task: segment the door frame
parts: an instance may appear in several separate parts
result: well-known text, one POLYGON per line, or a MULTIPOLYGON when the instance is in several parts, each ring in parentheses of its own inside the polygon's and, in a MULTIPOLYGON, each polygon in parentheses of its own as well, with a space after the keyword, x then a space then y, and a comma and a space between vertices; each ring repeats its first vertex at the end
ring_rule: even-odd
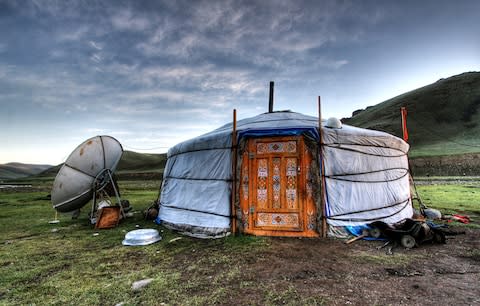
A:
MULTIPOLYGON (((319 237, 317 222, 317 211, 315 198, 313 194, 312 177, 312 173, 311 168, 313 164, 312 152, 310 152, 305 144, 303 136, 270 136, 250 138, 246 139, 245 150, 241 153, 240 182, 239 195, 242 227, 244 233, 249 234, 263 236, 319 237), (257 189, 257 161, 262 157, 267 158, 274 158, 277 156, 282 158, 297 157, 297 184, 296 188, 298 208, 298 228, 286 227, 277 224, 268 226, 258 225, 258 213, 264 213, 258 207, 254 193, 257 189), (263 155, 257 151, 257 143, 286 143, 286 142, 296 141, 296 152, 268 152, 263 155)), ((283 208, 276 213, 276 218, 288 217, 289 213, 288 209, 283 208)), ((269 185, 267 199, 271 198, 270 194, 273 187, 269 185)), ((273 219, 275 213, 267 213, 269 218, 273 219)), ((285 194, 285 189, 281 188, 281 194, 285 194)))

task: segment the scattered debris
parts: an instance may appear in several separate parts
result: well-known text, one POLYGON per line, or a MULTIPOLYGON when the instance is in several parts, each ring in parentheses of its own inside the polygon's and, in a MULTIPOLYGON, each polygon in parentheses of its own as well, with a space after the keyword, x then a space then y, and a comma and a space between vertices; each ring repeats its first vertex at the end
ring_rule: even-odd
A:
POLYGON ((179 240, 183 238, 181 237, 177 237, 175 238, 174 238, 168 241, 170 242, 167 243, 171 243, 179 240))
MULTIPOLYGON (((129 200, 123 199, 120 201, 120 205, 122 206, 124 212, 126 213, 133 209, 133 208, 130 204, 129 200)), ((118 206, 118 203, 117 204, 118 206)))
POLYGON ((132 290, 134 291, 138 291, 142 289, 151 283, 154 279, 150 278, 149 279, 145 279, 138 281, 133 282, 132 285, 132 290))
POLYGON ((440 211, 436 209, 430 208, 425 208, 421 210, 426 219, 433 220, 438 220, 442 219, 442 215, 440 211))
POLYGON ((363 230, 361 235, 357 236, 346 241, 345 240, 345 244, 349 244, 361 239, 372 235, 370 234, 369 230, 365 229, 363 230))
POLYGON ((405 219, 403 222, 391 225, 381 221, 375 221, 369 225, 379 237, 384 237, 395 244, 399 244, 408 249, 415 247, 422 243, 428 242, 445 243, 446 241, 445 234, 440 227, 432 223, 410 219, 405 219))
POLYGON ((139 230, 134 230, 129 232, 125 235, 125 239, 122 242, 123 245, 128 246, 143 246, 147 245, 152 244, 161 240, 162 238, 159 234, 158 230, 152 229, 137 229, 139 230))
POLYGON ((60 222, 60 220, 58 220, 58 213, 59 212, 55 211, 55 215, 54 220, 47 222, 50 224, 56 224, 60 222))
POLYGON ((455 221, 460 222, 466 224, 470 223, 471 221, 470 217, 468 215, 462 216, 464 215, 454 214, 450 216, 444 216, 444 219, 446 219, 448 223, 449 222, 455 221))
POLYGON ((94 232, 92 236, 99 236, 99 233, 97 231, 95 234, 94 232))
MULTIPOLYGON (((97 211, 97 215, 95 224, 95 228, 98 229, 104 229, 113 228, 117 226, 121 218, 121 211, 120 206, 117 205, 113 206, 109 206, 107 203, 106 206, 100 206, 100 204, 99 203, 99 208, 97 211)), ((107 201, 103 201, 102 203, 106 202, 107 201)))
POLYGON ((78 219, 79 216, 81 212, 81 211, 80 207, 79 209, 77 209, 73 211, 72 210, 72 215, 71 217, 73 220, 78 219))
POLYGON ((385 270, 389 275, 393 276, 406 277, 419 276, 423 276, 424 274, 423 272, 415 270, 410 271, 409 269, 403 268, 385 268, 385 270))
POLYGON ((157 201, 153 201, 149 207, 144 211, 144 216, 145 220, 154 220, 157 218, 158 214, 158 204, 155 202, 157 201))

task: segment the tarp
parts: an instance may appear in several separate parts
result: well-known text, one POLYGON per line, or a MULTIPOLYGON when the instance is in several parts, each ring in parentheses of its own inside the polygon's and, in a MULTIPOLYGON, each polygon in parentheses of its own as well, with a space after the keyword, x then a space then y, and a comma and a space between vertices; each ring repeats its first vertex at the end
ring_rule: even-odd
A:
MULTIPOLYGON (((379 220, 389 223, 397 222, 412 215, 412 209, 409 196, 408 163, 407 158, 408 144, 396 137, 383 132, 369 130, 343 125, 341 129, 323 128, 323 160, 325 167, 326 201, 328 224, 335 226, 360 225, 379 220)), ((220 236, 230 231, 230 210, 232 175, 232 123, 211 132, 172 147, 168 152, 161 193, 157 222, 199 237, 220 236)), ((290 135, 306 135, 318 141, 318 118, 293 112, 273 112, 237 121, 237 138, 250 137, 270 137, 290 135)))

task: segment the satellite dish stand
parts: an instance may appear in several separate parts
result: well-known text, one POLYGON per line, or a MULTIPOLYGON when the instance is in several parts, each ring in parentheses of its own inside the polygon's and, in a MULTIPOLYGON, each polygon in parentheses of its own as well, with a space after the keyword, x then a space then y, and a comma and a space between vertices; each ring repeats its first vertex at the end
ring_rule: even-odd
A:
POLYGON ((109 199, 111 204, 110 195, 105 188, 110 185, 114 188, 113 189, 117 202, 120 208, 120 212, 123 219, 126 217, 121 201, 120 195, 116 186, 116 183, 113 178, 111 169, 104 169, 99 173, 98 173, 94 180, 92 184, 93 195, 92 208, 90 216, 90 220, 92 224, 95 224, 97 220, 96 214, 98 209, 97 200, 105 198, 109 199))

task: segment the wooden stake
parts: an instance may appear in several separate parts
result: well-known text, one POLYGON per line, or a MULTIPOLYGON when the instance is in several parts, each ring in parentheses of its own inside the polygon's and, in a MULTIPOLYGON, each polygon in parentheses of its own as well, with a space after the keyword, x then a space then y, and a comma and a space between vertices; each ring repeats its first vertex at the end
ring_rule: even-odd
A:
POLYGON ((236 233, 236 206, 235 208, 236 192, 237 162, 237 153, 236 120, 236 108, 233 111, 233 120, 232 143, 232 177, 231 200, 231 214, 232 234, 235 235, 236 233))
POLYGON ((406 142, 408 142, 409 134, 408 136, 407 121, 407 111, 406 107, 401 107, 401 120, 402 128, 403 140, 406 142))
POLYGON ((318 96, 318 109, 319 117, 318 116, 319 123, 319 153, 321 162, 320 165, 320 176, 321 198, 321 207, 322 211, 321 212, 322 216, 321 221, 322 219, 322 232, 321 234, 323 238, 327 238, 327 231, 326 214, 325 191, 326 190, 324 178, 324 170, 323 147, 322 127, 321 104, 321 98, 322 97, 318 96))
POLYGON ((350 244, 356 241, 364 238, 368 236, 369 235, 363 234, 362 235, 352 238, 346 241, 345 240, 345 244, 350 244))

